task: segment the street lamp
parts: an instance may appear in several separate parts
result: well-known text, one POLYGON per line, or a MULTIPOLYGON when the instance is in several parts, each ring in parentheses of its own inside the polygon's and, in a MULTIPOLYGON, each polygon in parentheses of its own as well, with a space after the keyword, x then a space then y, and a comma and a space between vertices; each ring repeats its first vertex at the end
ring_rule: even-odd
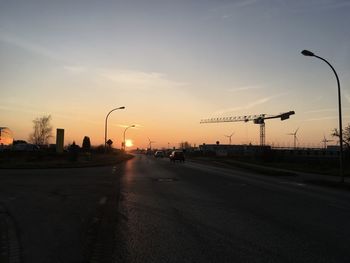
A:
POLYGON ((341 101, 341 95, 340 84, 338 76, 335 70, 331 64, 325 59, 316 55, 312 52, 307 50, 303 50, 301 53, 305 56, 310 56, 315 57, 325 62, 330 66, 334 73, 337 81, 338 89, 338 101, 339 121, 339 137, 340 147, 339 164, 341 180, 342 184, 344 181, 343 162, 343 146, 342 127, 342 120, 341 101))
POLYGON ((125 107, 123 106, 121 107, 115 108, 110 111, 107 115, 105 119, 105 136, 104 143, 105 153, 107 149, 106 147, 108 146, 106 146, 107 144, 107 121, 109 116, 113 111, 121 109, 125 109, 125 107))
POLYGON ((127 129, 135 127, 135 125, 131 125, 131 126, 126 127, 124 131, 124 135, 123 148, 125 152, 125 136, 127 129))

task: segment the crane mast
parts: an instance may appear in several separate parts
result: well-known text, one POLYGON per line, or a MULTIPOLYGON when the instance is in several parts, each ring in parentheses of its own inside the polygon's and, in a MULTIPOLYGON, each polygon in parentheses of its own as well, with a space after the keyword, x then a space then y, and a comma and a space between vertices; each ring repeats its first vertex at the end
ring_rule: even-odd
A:
POLYGON ((293 111, 289 111, 287 112, 286 112, 274 115, 263 114, 255 115, 236 116, 234 117, 221 117, 215 118, 203 119, 199 122, 202 124, 211 123, 236 122, 240 122, 242 121, 244 122, 253 121, 254 124, 259 124, 260 126, 260 146, 264 146, 265 144, 266 133, 265 132, 265 120, 270 119, 280 118, 281 120, 282 121, 288 119, 289 119, 290 115, 292 115, 296 113, 293 111))

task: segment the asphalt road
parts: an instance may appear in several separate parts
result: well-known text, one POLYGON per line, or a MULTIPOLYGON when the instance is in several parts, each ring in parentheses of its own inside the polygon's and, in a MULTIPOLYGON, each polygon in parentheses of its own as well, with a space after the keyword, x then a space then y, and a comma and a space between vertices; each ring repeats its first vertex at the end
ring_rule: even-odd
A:
POLYGON ((116 222, 110 222, 116 215, 116 207, 119 191, 119 178, 116 174, 116 167, 100 167, 96 168, 62 169, 36 169, 0 170, 0 232, 1 236, 0 243, 0 263, 20 262, 51 263, 59 262, 68 263, 72 262, 79 263, 91 261, 95 258, 102 258, 102 254, 111 258, 111 248, 105 245, 101 250, 100 245, 114 239, 112 234, 116 222), (109 231, 105 234, 107 226, 109 231))
POLYGON ((113 167, 72 169, 28 170, 0 170, 0 213, 1 255, 9 254, 7 258, 0 256, 0 262, 33 262, 38 263, 63 262, 67 263, 98 262, 328 262, 350 262, 350 193, 320 188, 298 182, 297 178, 280 176, 264 176, 240 170, 221 168, 190 162, 172 164, 169 160, 137 155, 133 160, 113 167))
POLYGON ((190 163, 172 163, 165 159, 156 159, 144 156, 138 156, 133 160, 129 161, 121 178, 121 197, 119 205, 118 237, 119 245, 117 250, 118 262, 316 262, 350 262, 350 194, 343 192, 336 192, 300 183, 293 178, 280 176, 274 177, 256 175, 241 171, 210 167, 202 164, 190 163))

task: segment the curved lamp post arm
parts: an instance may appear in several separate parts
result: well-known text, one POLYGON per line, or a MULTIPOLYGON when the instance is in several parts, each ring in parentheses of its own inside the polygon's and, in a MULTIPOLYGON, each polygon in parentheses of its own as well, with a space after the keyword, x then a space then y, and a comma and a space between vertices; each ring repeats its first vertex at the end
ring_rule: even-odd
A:
POLYGON ((121 107, 115 108, 113 109, 109 112, 108 113, 106 116, 105 121, 105 133, 104 146, 106 152, 107 135, 107 121, 110 114, 114 111, 120 109, 125 109, 125 107, 123 106, 121 107))
POLYGON ((325 59, 316 55, 313 56, 320 59, 329 65, 334 73, 336 77, 337 83, 339 90, 338 90, 339 92, 339 96, 340 94, 340 84, 339 79, 337 73, 332 65, 325 59))

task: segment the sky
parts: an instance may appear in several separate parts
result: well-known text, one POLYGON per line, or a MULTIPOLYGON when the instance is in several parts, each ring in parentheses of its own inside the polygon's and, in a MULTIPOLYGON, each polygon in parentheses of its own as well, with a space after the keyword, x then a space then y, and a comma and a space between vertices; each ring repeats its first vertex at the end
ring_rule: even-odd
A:
POLYGON ((72 0, 68 1, 0 0, 0 126, 10 128, 14 134, 14 138, 27 140, 32 130, 32 119, 51 114, 53 128, 65 128, 65 144, 74 142, 81 144, 84 136, 89 136, 93 145, 103 144, 104 138, 104 126, 106 114, 113 108, 125 106, 125 110, 113 111, 108 120, 108 136, 119 148, 126 126, 137 125, 127 130, 126 138, 133 141, 134 147, 147 147, 149 138, 155 142, 152 147, 177 147, 182 140, 198 145, 205 143, 228 143, 227 135, 233 133, 232 144, 259 143, 259 125, 247 122, 200 124, 200 119, 258 114, 277 114, 292 110, 296 113, 288 120, 282 121, 275 119, 266 121, 266 142, 278 146, 293 146, 293 137, 288 134, 299 128, 298 137, 300 145, 313 147, 320 146, 325 135, 329 140, 332 129, 338 127, 337 83, 333 73, 327 64, 316 58, 302 56, 300 52, 307 49, 328 60, 336 69, 340 79, 342 95, 343 123, 347 125, 350 121, 350 3, 346 0, 278 0, 146 1, 108 1, 72 0))

